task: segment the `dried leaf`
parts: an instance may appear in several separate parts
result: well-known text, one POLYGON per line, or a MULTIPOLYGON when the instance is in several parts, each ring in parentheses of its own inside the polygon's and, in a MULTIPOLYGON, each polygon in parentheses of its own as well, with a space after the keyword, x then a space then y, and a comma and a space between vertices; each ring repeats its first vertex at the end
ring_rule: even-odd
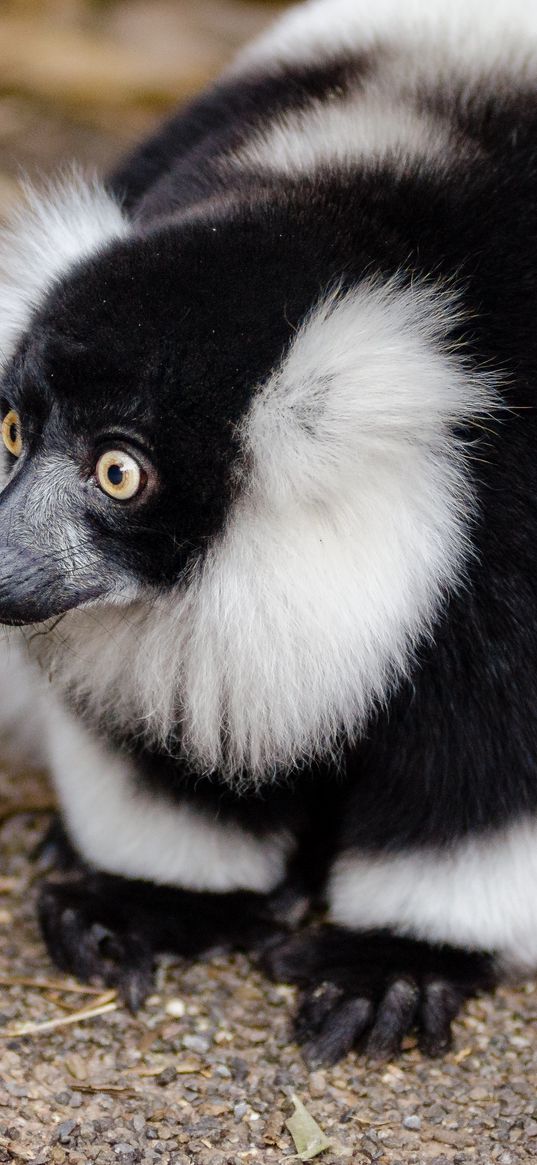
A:
POLYGON ((458 1064, 462 1062, 466 1059, 471 1055, 472 1055, 473 1049, 472 1047, 464 1047, 455 1054, 452 1057, 455 1063, 458 1064))
POLYGON ((101 1093, 111 1095, 128 1093, 131 1095, 136 1095, 136 1089, 131 1085, 108 1084, 104 1083, 102 1084, 82 1082, 78 1082, 76 1090, 82 1093, 97 1094, 101 1093))
POLYGON ((78 1081, 85 1081, 88 1074, 88 1068, 87 1063, 81 1056, 75 1053, 65 1060, 65 1065, 71 1076, 78 1081))
POLYGON ((316 1122, 296 1095, 292 1095, 291 1099, 295 1107, 295 1112, 285 1123, 291 1134, 297 1151, 297 1155, 301 1161, 309 1161, 331 1147, 330 1142, 316 1122))

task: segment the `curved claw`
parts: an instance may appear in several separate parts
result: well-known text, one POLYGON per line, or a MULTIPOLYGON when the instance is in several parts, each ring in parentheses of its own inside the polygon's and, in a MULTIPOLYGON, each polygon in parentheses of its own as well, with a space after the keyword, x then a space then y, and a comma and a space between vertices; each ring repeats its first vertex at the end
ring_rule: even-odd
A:
POLYGON ((133 1013, 138 1010, 152 989, 154 954, 152 947, 140 934, 130 930, 127 918, 118 926, 106 918, 106 905, 95 895, 85 888, 82 880, 75 883, 47 883, 42 889, 38 907, 41 929, 51 957, 61 969, 83 981, 102 980, 106 985, 117 988, 119 995, 133 1013))

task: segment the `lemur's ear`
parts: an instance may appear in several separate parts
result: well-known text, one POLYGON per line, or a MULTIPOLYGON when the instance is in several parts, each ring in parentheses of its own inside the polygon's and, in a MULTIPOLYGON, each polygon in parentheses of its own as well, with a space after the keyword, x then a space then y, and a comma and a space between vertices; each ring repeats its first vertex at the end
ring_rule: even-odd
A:
POLYGON ((62 274, 73 264, 96 251, 104 244, 128 233, 128 223, 119 205, 98 180, 86 178, 74 168, 59 180, 49 184, 39 191, 26 182, 23 186, 23 198, 0 237, 0 360, 5 361, 11 354, 32 313, 57 277, 62 274))

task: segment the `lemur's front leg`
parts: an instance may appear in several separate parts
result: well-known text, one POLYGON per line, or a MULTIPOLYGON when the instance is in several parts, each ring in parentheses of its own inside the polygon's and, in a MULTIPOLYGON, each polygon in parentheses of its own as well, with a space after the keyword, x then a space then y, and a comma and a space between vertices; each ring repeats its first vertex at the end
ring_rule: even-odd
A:
POLYGON ((39 918, 50 955, 59 967, 85 981, 97 978, 116 988, 131 1010, 137 1010, 151 990, 156 953, 166 952, 194 958, 213 948, 259 950, 282 938, 286 927, 267 895, 246 891, 217 894, 182 890, 100 873, 89 873, 77 880, 43 885, 39 901, 39 918))
MULTIPOLYGON (((273 896, 286 882, 287 872, 295 847, 292 831, 270 821, 270 806, 263 804, 256 823, 248 823, 247 809, 225 806, 218 786, 210 787, 203 798, 199 780, 192 798, 173 789, 174 771, 169 773, 169 789, 131 753, 112 748, 86 731, 84 725, 58 708, 50 745, 53 774, 64 814, 68 837, 85 864, 70 881, 46 883, 41 892, 38 914, 51 957, 59 966, 84 980, 97 977, 114 986, 134 1010, 150 991, 155 954, 163 951, 191 957, 217 947, 250 949, 261 947, 286 931, 282 916, 290 909, 289 895, 273 896)), ((166 757, 159 766, 166 775, 166 757)))

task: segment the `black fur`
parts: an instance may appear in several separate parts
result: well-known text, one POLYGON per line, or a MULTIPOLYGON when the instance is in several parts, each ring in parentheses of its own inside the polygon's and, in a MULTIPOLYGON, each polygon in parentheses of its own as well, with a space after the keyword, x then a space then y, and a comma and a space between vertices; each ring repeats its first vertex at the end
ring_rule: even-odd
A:
POLYGON ((39 919, 52 958, 59 967, 88 982, 97 978, 116 988, 131 1010, 137 1011, 152 987, 155 954, 162 950, 192 959, 216 948, 257 952, 267 973, 278 981, 296 983, 304 988, 295 1022, 295 1034, 309 1060, 333 1063, 357 1045, 376 1058, 387 1058, 399 1053, 403 1038, 416 1028, 420 1050, 433 1057, 447 1051, 451 1042, 451 1023, 465 999, 496 982, 490 955, 411 941, 380 932, 360 935, 332 926, 286 938, 287 922, 295 918, 298 898, 292 885, 269 897, 245 891, 225 894, 193 893, 100 874, 91 874, 74 881, 44 884, 39 898, 39 919))
POLYGON ((256 129, 262 128, 268 117, 305 107, 309 100, 329 100, 331 95, 346 93, 350 87, 357 88, 374 64, 374 54, 357 54, 350 57, 334 58, 320 65, 273 72, 220 82, 178 113, 173 115, 153 137, 139 147, 109 178, 110 189, 121 198, 123 206, 142 223, 150 223, 160 216, 169 216, 170 210, 177 211, 218 192, 225 194, 229 191, 229 175, 222 175, 218 165, 226 154, 240 147, 256 129))
POLYGON ((295 983, 304 988, 295 1026, 297 1038, 304 1046, 309 1059, 333 1063, 358 1044, 372 1057, 388 1058, 400 1052, 403 1038, 416 1028, 420 1050, 433 1057, 447 1051, 451 1042, 451 1023, 464 1000, 479 990, 493 985, 495 978, 491 959, 488 955, 394 937, 387 932, 364 933, 359 936, 342 928, 330 927, 286 939, 269 950, 263 960, 266 971, 277 980, 295 983))

